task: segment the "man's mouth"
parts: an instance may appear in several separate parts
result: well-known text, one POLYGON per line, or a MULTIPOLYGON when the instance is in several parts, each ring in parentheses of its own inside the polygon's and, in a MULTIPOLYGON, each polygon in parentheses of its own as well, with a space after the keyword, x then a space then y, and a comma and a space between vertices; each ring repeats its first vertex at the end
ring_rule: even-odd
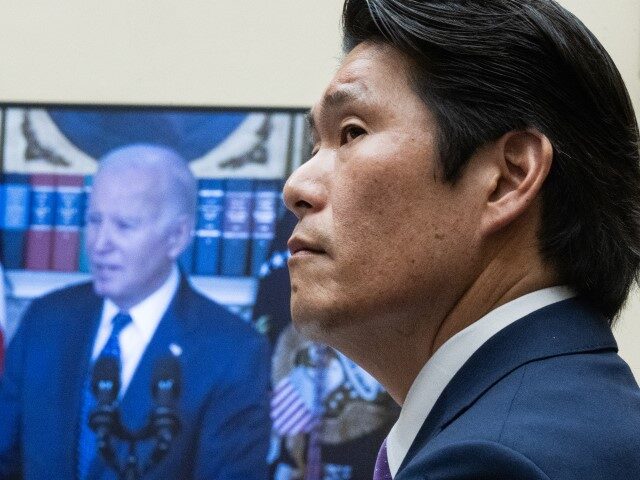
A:
POLYGON ((323 254, 327 252, 316 244, 299 236, 293 236, 288 241, 287 245, 292 257, 297 255, 310 254, 323 254))
POLYGON ((112 273, 118 270, 120 268, 116 265, 112 264, 94 264, 92 269, 94 273, 94 274, 103 275, 112 273))

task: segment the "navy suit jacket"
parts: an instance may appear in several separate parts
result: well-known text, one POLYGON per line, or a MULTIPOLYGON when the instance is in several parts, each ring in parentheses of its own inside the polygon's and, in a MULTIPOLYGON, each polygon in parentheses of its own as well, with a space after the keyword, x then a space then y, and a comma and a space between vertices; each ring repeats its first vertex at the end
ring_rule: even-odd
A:
POLYGON ((469 359, 444 390, 415 439, 396 476, 396 480, 493 479, 579 480, 632 479, 640 478, 640 391, 626 363, 617 354, 617 346, 606 320, 577 299, 570 299, 539 310, 517 321, 494 336, 469 359))
MULTIPOLYGON (((249 325, 193 290, 184 279, 160 323, 140 362, 120 405, 122 420, 131 430, 143 426, 153 405, 150 387, 154 361, 168 354, 171 343, 181 346, 182 386, 178 409, 181 426, 168 454, 144 479, 178 479, 265 480, 268 475, 266 460, 270 431, 268 397, 270 362, 267 342, 249 325)), ((90 283, 64 289, 33 301, 7 351, 6 367, 0 388, 0 478, 51 479, 76 479, 77 449, 82 389, 89 367, 90 356, 101 313, 102 299, 95 295, 90 283)), ((91 465, 90 478, 115 478, 99 458, 91 465)), ((144 447, 141 452, 142 457, 151 449, 144 447)))

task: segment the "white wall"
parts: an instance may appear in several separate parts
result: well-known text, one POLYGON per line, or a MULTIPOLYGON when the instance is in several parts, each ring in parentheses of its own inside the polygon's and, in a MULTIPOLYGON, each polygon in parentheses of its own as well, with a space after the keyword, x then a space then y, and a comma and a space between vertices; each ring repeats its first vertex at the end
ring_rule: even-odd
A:
MULTIPOLYGON (((101 0, 60 0, 54 1, 0 0, 0 101, 251 106, 311 106, 337 66, 339 58, 339 22, 342 0, 278 0, 267 2, 252 0, 101 0)), ((636 0, 561 0, 562 4, 574 12, 596 33, 619 66, 640 115, 640 2, 636 0)), ((635 291, 616 330, 622 353, 640 379, 640 293, 635 291)))
POLYGON ((138 103, 193 105, 228 105, 309 106, 335 67, 339 50, 339 0, 279 0, 266 2, 253 0, 55 0, 0 0, 0 100, 113 103, 138 103))

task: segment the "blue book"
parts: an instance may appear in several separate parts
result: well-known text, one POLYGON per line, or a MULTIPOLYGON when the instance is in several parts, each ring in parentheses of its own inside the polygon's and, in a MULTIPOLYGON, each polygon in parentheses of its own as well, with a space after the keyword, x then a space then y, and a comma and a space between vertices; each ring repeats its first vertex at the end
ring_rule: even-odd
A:
POLYGON ((252 193, 253 181, 246 179, 230 179, 225 181, 225 193, 221 268, 221 276, 241 276, 246 275, 247 269, 250 239, 252 204, 252 193))
POLYGON ((250 270, 251 276, 258 277, 262 266, 266 260, 273 240, 275 235, 275 228, 280 197, 281 181, 277 180, 258 180, 255 184, 252 221, 250 270))
POLYGON ((19 269, 23 268, 24 249, 26 232, 29 225, 30 203, 30 188, 28 175, 22 174, 9 173, 4 175, 4 208, 2 212, 2 223, 3 227, 2 236, 2 261, 5 269, 19 269))
MULTIPOLYGON (((0 181, 0 248, 4 242, 2 238, 4 230, 5 203, 6 197, 6 190, 4 180, 3 178, 1 183, 0 181)), ((3 263, 3 259, 0 257, 0 263, 3 263)), ((2 352, 0 352, 0 359, 2 356, 2 352)), ((0 326, 0 336, 2 329, 0 326)), ((0 343, 0 347, 2 346, 0 343)))
POLYGON ((79 271, 86 273, 90 272, 90 268, 88 256, 86 249, 86 220, 85 216, 88 205, 93 183, 93 175, 88 175, 84 177, 83 200, 83 212, 81 218, 80 240, 79 253, 79 271))
POLYGON ((6 190, 4 180, 0 183, 0 231, 4 230, 4 216, 5 208, 6 190))
POLYGON ((200 179, 199 184, 196 232, 193 251, 193 273, 199 275, 219 275, 220 252, 221 246, 224 203, 224 182, 219 179, 200 179))

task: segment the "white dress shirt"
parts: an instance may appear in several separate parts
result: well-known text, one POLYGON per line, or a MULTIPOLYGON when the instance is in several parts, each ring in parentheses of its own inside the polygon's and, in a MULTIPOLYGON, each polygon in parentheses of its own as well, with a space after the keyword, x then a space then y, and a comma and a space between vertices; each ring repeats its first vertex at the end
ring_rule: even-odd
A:
MULTIPOLYGON (((119 398, 123 397, 130 383, 142 356, 147 347, 178 288, 180 277, 177 267, 174 265, 170 275, 160 288, 138 304, 131 308, 128 312, 132 318, 132 322, 123 328, 119 336, 119 341, 121 356, 121 388, 119 398)), ((92 359, 95 361, 107 342, 112 330, 112 319, 121 310, 110 300, 105 298, 100 323, 93 347, 92 359)))
POLYGON ((389 465, 392 476, 394 477, 419 431, 443 390, 462 366, 484 343, 501 330, 514 322, 535 311, 552 304, 575 296, 575 292, 567 287, 559 286, 535 291, 500 306, 449 339, 435 352, 419 373, 408 392, 398 420, 391 430, 387 438, 387 452, 389 465))

